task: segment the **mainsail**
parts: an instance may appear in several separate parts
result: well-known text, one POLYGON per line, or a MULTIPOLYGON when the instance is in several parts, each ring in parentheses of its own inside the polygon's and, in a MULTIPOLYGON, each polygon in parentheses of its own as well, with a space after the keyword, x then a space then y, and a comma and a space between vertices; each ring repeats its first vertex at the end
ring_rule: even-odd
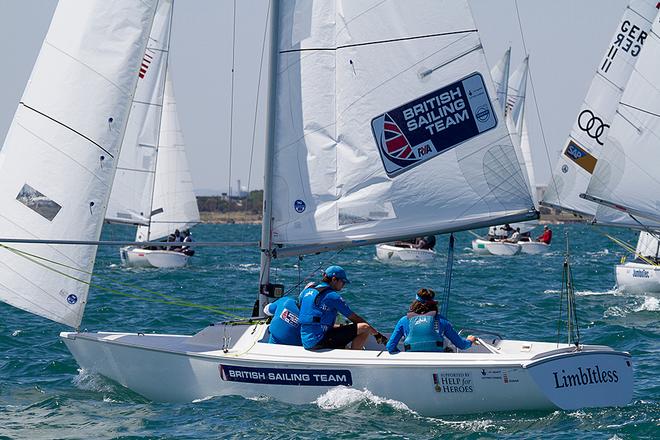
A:
MULTIPOLYGON (((156 10, 156 0, 117 0, 110 2, 103 0, 60 0, 39 55, 0 154, 0 228, 4 237, 28 239, 59 239, 95 241, 99 239, 121 144, 149 34, 156 10)), ((96 245, 61 245, 21 244, 0 248, 0 299, 7 303, 72 327, 79 326, 87 299, 88 285, 96 256, 96 245)))
POLYGON ((624 212, 624 216, 613 217, 599 211, 596 215, 596 222, 600 221, 635 227, 645 226, 660 227, 660 177, 658 173, 658 163, 660 163, 660 40, 660 11, 655 19, 644 45, 644 51, 638 56, 632 73, 623 93, 610 129, 607 140, 586 192, 587 198, 624 212))
POLYGON ((138 74, 138 83, 134 97, 119 160, 106 215, 106 221, 113 223, 138 224, 148 224, 151 208, 158 139, 160 128, 165 79, 168 61, 172 16, 172 0, 160 0, 146 50, 138 74))
POLYGON ((563 149, 543 198, 543 204, 591 216, 595 214, 598 205, 579 197, 586 189, 602 152, 602 148, 611 134, 611 126, 623 91, 637 60, 644 52, 649 41, 650 28, 658 12, 656 0, 631 0, 625 11, 612 39, 601 62, 583 103, 578 112, 575 124, 563 149))
POLYGON ((536 217, 527 182, 500 108, 494 104, 495 93, 479 36, 466 1, 420 1, 406 2, 344 2, 340 8, 333 2, 282 2, 279 24, 279 49, 273 178, 272 234, 275 245, 302 246, 307 250, 357 245, 422 234, 474 228, 504 221, 521 221, 536 217))
POLYGON ((166 80, 161 122, 155 178, 151 208, 150 226, 139 226, 136 237, 137 241, 150 240, 156 240, 166 237, 177 229, 182 230, 189 228, 200 222, 200 218, 185 151, 185 144, 179 122, 171 74, 168 69, 166 80))

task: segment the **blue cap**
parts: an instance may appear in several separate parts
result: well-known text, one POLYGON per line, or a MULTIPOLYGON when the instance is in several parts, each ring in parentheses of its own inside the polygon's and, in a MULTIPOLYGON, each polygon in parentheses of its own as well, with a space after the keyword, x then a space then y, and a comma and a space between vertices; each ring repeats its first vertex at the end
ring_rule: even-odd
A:
POLYGON ((345 270, 342 267, 335 265, 331 266, 329 266, 324 272, 326 276, 330 278, 334 277, 343 281, 347 284, 350 283, 350 282, 347 277, 345 270))

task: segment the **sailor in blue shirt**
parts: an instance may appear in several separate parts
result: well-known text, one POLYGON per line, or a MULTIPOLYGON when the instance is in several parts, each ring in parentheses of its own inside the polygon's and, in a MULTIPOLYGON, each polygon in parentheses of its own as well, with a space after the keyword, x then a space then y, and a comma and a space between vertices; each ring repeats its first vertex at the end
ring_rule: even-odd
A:
POLYGON ((435 292, 430 289, 421 288, 418 292, 415 299, 411 305, 409 313, 398 321, 392 334, 386 345, 387 351, 393 354, 399 352, 398 345, 400 339, 404 336, 404 350, 409 351, 444 351, 443 343, 445 335, 458 349, 467 349, 475 342, 476 338, 470 335, 465 339, 460 336, 446 319, 438 314, 437 301, 434 300, 435 292))
POLYGON ((264 309, 264 313, 269 316, 273 316, 269 327, 270 337, 268 343, 301 346, 300 328, 299 319, 299 308, 297 302, 294 298, 285 296, 272 303, 268 304, 264 309))
POLYGON ((309 287, 302 291, 299 297, 301 333, 302 345, 307 349, 334 348, 345 348, 350 341, 352 349, 362 349, 370 334, 375 335, 380 334, 361 317, 352 311, 339 292, 349 281, 343 268, 339 266, 330 266, 325 270, 322 282, 313 287, 309 287), (341 326, 334 325, 338 312, 350 320, 353 324, 341 326))

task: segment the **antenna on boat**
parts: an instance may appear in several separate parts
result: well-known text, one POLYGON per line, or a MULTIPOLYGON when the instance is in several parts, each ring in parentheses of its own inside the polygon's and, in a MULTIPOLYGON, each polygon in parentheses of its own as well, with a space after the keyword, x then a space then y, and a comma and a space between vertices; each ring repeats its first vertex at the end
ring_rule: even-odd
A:
POLYGON ((451 284, 451 280, 453 268, 454 246, 455 239, 454 238, 454 234, 452 233, 449 238, 448 252, 446 269, 444 290, 443 295, 443 299, 441 309, 441 315, 446 318, 448 310, 448 301, 450 292, 451 284))
POLYGON ((578 348, 580 341, 579 329, 576 311, 574 287, 570 262, 569 237, 567 230, 565 234, 566 242, 566 248, 563 266, 562 285, 562 290, 560 296, 559 318, 558 322, 557 343, 560 344, 560 338, 562 318, 562 310, 564 299, 566 297, 566 315, 567 337, 567 343, 576 345, 578 348))

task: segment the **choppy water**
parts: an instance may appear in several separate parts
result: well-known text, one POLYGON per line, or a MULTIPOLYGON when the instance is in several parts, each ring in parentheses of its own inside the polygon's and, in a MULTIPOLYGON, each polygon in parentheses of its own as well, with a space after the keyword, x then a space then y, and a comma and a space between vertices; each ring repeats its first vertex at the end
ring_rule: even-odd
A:
MULTIPOLYGON (((273 400, 251 400, 238 397, 223 397, 185 404, 153 403, 111 381, 80 370, 57 335, 67 328, 2 304, 0 310, 0 437, 17 438, 360 438, 530 438, 631 439, 660 437, 660 332, 658 299, 644 295, 625 295, 615 292, 613 268, 623 252, 601 234, 606 231, 582 225, 554 226, 555 239, 551 253, 543 256, 477 257, 469 251, 471 234, 458 234, 450 313, 454 325, 494 330, 510 338, 556 341, 564 231, 569 230, 582 342, 604 344, 632 353, 635 364, 635 388, 633 401, 628 407, 550 412, 511 412, 435 418, 420 417, 400 403, 374 395, 369 390, 335 389, 308 405, 289 405, 273 400)), ((195 303, 219 306, 249 315, 258 278, 258 254, 257 250, 202 248, 193 259, 190 269, 177 271, 127 269, 120 267, 117 248, 102 248, 96 266, 95 284, 140 296, 159 298, 112 282, 136 285, 195 303)), ((382 329, 390 331, 409 304, 415 291, 423 285, 442 291, 445 261, 441 258, 432 266, 390 266, 375 261, 373 246, 307 258, 278 261, 276 279, 290 286, 309 273, 334 262, 345 266, 352 282, 343 293, 352 308, 382 329)), ((222 317, 209 311, 141 300, 92 287, 82 328, 96 330, 191 333, 222 317)), ((260 227, 251 225, 200 225, 194 229, 195 240, 258 240, 260 227)), ((116 226, 104 230, 105 239, 132 239, 130 229, 116 226)), ((632 243, 636 238, 631 231, 610 231, 632 243)), ((439 250, 446 246, 446 237, 438 238, 439 250)))

